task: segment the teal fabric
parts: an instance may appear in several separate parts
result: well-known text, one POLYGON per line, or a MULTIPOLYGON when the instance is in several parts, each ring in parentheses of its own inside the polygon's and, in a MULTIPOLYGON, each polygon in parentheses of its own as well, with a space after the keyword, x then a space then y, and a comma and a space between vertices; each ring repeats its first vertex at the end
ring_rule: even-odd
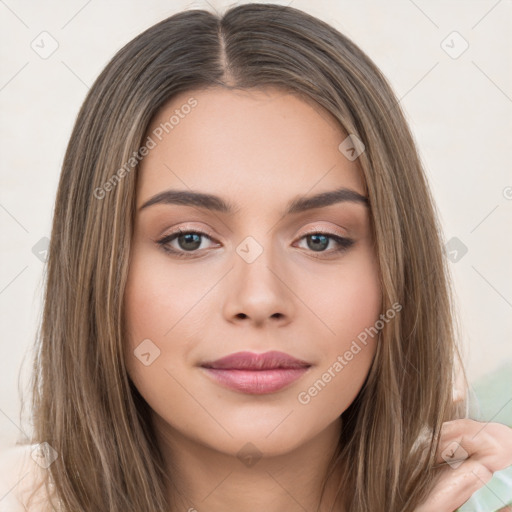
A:
MULTIPOLYGON (((469 404, 469 418, 480 421, 503 423, 512 428, 512 362, 507 362, 496 370, 480 379, 473 384, 469 404)), ((503 470, 496 472, 488 483, 480 489, 463 505, 456 512, 496 512, 508 505, 512 505, 512 465, 503 470)))

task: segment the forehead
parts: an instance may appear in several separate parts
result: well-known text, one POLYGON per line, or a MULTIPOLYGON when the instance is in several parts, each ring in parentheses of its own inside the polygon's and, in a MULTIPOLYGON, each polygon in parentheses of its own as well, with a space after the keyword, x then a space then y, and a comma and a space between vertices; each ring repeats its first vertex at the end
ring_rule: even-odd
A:
POLYGON ((243 204, 244 200, 260 197, 265 200, 288 201, 290 196, 303 195, 309 191, 318 192, 343 186, 365 195, 365 183, 357 162, 348 160, 337 148, 347 135, 332 114, 309 98, 275 88, 244 90, 230 90, 218 87, 181 93, 165 104, 154 117, 146 134, 153 142, 152 147, 139 166, 138 206, 150 196, 169 188, 193 189, 233 198, 235 204, 243 204))

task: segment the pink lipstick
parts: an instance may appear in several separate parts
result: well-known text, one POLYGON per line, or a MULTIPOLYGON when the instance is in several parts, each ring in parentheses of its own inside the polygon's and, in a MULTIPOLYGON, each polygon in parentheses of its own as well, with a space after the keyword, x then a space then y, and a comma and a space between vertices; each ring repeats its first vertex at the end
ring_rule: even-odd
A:
POLYGON ((295 358, 285 353, 276 351, 272 351, 261 354, 249 352, 238 352, 211 362, 202 363, 201 367, 205 369, 208 375, 220 384, 235 390, 251 394, 265 394, 275 392, 287 386, 305 374, 311 366, 308 362, 295 358))

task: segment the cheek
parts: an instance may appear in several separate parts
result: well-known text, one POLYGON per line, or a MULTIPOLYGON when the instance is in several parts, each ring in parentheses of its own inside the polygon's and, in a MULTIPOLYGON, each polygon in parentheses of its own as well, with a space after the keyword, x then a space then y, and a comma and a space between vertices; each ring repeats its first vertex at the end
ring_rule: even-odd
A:
POLYGON ((375 330, 375 326, 381 312, 382 305, 381 288, 378 269, 372 254, 368 253, 366 258, 360 259, 359 268, 355 269, 350 279, 344 280, 343 289, 339 298, 338 319, 335 325, 335 330, 339 333, 335 344, 337 351, 336 356, 341 355, 346 362, 344 370, 350 370, 345 373, 362 375, 361 384, 369 368, 376 350, 376 344, 378 340, 378 334, 375 330))
POLYGON ((306 302, 319 321, 318 325, 322 335, 317 337, 317 343, 321 344, 323 351, 342 350, 355 338, 368 327, 373 326, 378 319, 381 312, 382 300, 381 286, 377 263, 371 251, 366 249, 360 251, 344 261, 342 265, 334 271, 330 269, 321 275, 317 274, 302 281, 301 295, 307 298, 306 302))
POLYGON ((161 258, 155 258, 149 251, 145 251, 142 246, 133 252, 124 297, 124 314, 127 337, 124 341, 124 358, 130 376, 141 392, 157 375, 161 375, 163 367, 162 361, 165 354, 163 350, 164 341, 172 335, 172 328, 185 313, 183 310, 184 296, 187 292, 175 278, 171 279, 168 272, 162 265, 161 258))
POLYGON ((344 332, 343 338, 346 342, 347 336, 351 339, 357 336, 367 328, 375 324, 380 314, 382 305, 381 290, 377 270, 372 266, 366 265, 361 272, 354 272, 350 279, 346 279, 341 286, 342 288, 339 293, 337 322, 336 325, 338 332, 344 332))
POLYGON ((187 315, 194 306, 200 302, 205 293, 205 282, 209 282, 207 274, 203 275, 202 269, 172 268, 165 255, 151 249, 141 246, 133 253, 125 294, 124 301, 126 324, 131 343, 137 343, 146 338, 154 338, 161 341, 169 340, 180 326, 181 320, 186 316, 189 321, 192 315, 187 315))
POLYGON ((322 321, 331 328, 328 334, 317 339, 318 368, 304 384, 298 396, 298 402, 314 411, 329 409, 334 418, 343 412, 355 399, 365 380, 376 352, 379 329, 375 328, 380 317, 382 304, 380 280, 377 266, 372 254, 368 252, 362 258, 360 253, 357 259, 339 273, 335 282, 324 280, 322 294, 316 294, 318 310, 322 312, 322 321))
POLYGON ((195 339, 199 339, 208 327, 207 311, 209 302, 204 299, 210 285, 204 285, 213 281, 207 266, 179 265, 170 262, 165 254, 140 242, 134 246, 124 297, 124 311, 126 339, 124 341, 124 360, 130 377, 144 398, 154 409, 167 402, 169 392, 179 391, 180 385, 171 377, 189 363, 195 339))

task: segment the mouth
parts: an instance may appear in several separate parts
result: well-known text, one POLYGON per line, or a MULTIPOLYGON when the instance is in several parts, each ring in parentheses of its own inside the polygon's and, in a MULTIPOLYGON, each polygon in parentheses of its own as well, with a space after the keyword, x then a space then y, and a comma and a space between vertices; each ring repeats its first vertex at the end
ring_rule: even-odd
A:
POLYGON ((250 394, 266 394, 278 391, 288 386, 304 375, 312 365, 305 361, 293 357, 282 352, 273 351, 262 354, 257 354, 249 352, 239 352, 212 362, 207 362, 200 365, 215 382, 231 389, 250 394))

